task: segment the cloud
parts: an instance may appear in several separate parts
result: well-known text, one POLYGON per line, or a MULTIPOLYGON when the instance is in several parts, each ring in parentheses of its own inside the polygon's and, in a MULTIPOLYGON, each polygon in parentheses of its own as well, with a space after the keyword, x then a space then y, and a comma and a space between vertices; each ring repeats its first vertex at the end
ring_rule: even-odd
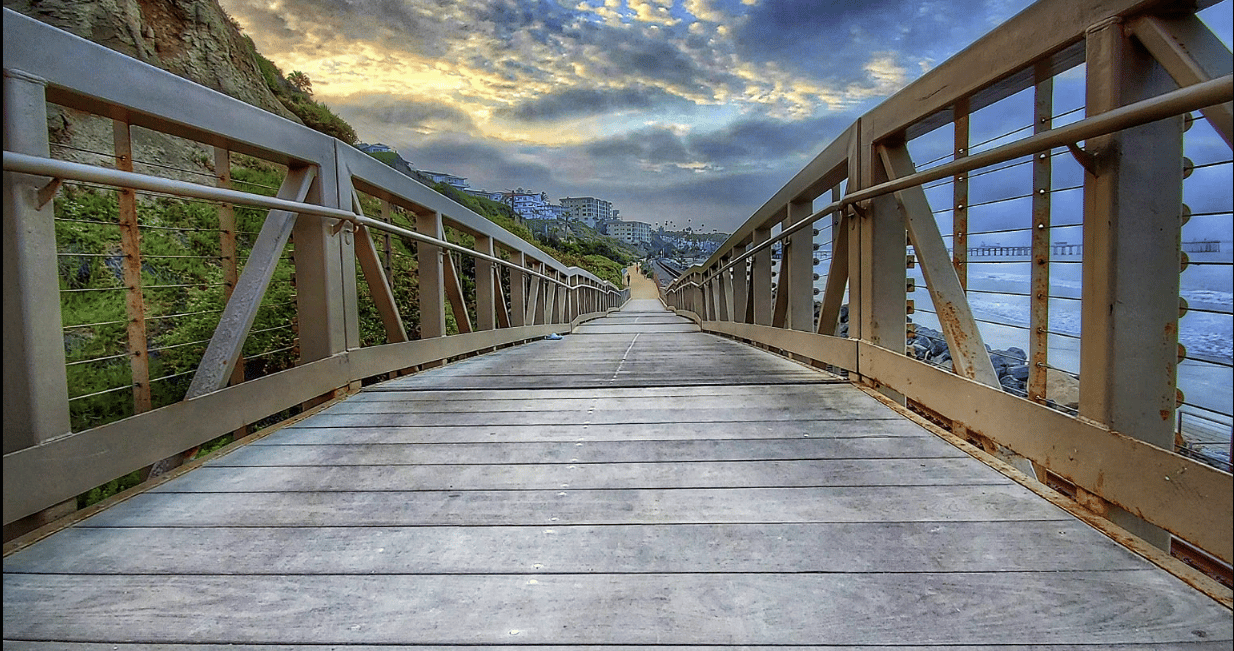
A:
POLYGON ((604 114, 637 109, 644 110, 664 107, 670 104, 681 106, 690 105, 690 102, 658 88, 643 86, 605 89, 597 88, 569 88, 535 97, 508 108, 498 110, 498 114, 526 122, 542 122, 604 114))
POLYGON ((815 154, 852 122, 847 116, 826 116, 818 119, 793 121, 758 118, 739 119, 717 129, 706 130, 681 127, 655 126, 594 141, 585 147, 588 154, 606 164, 655 169, 671 166, 694 172, 702 170, 745 170, 781 168, 788 164, 795 164, 815 154))
POLYGON ((852 122, 848 116, 830 115, 821 118, 793 121, 758 118, 748 118, 732 122, 722 128, 693 136, 689 140, 691 148, 707 160, 729 165, 740 162, 776 160, 809 152, 812 156, 852 122))
POLYGON ((405 159, 411 160, 415 168, 450 172, 470 179, 473 186, 498 191, 519 186, 538 189, 556 185, 552 169, 534 156, 522 151, 516 146, 490 143, 478 139, 447 135, 438 137, 420 138, 408 143, 391 143, 405 159))
POLYGON ((349 119, 357 120, 376 127, 386 126, 410 129, 425 133, 443 131, 469 133, 475 131, 475 123, 470 115, 456 106, 428 99, 412 96, 394 96, 382 94, 359 94, 332 99, 330 103, 332 108, 349 119))
POLYGON ((589 155, 606 163, 650 167, 660 166, 665 164, 682 165, 695 161, 694 154, 688 150, 682 137, 670 129, 663 127, 650 127, 644 129, 596 141, 585 146, 585 150, 589 155))
POLYGON ((417 166, 467 176, 474 185, 496 190, 521 186, 560 196, 588 194, 620 202, 623 216, 653 221, 656 214, 708 213, 742 221, 863 111, 980 36, 994 24, 1027 5, 1029 0, 763 0, 220 0, 253 37, 260 50, 286 70, 304 70, 313 80, 319 98, 353 123, 363 140, 391 144, 417 166))

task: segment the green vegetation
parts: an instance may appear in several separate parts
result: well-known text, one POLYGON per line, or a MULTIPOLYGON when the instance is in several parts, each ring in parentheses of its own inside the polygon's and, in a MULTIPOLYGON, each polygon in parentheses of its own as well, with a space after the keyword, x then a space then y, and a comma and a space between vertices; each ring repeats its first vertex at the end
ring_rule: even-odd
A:
POLYGON ((293 81, 283 75, 281 70, 272 62, 259 53, 250 38, 246 34, 244 38, 259 69, 268 87, 278 100, 307 126, 337 138, 349 144, 356 144, 357 138, 354 128, 330 110, 327 106, 312 99, 311 92, 311 82, 305 73, 296 71, 291 74, 293 81))
MULTIPOLYGON (((81 431, 135 415, 142 394, 148 392, 152 409, 182 401, 230 293, 228 268, 241 271, 266 218, 267 210, 234 206, 235 261, 224 256, 222 210, 214 203, 140 194, 137 198, 141 296, 125 285, 124 270, 130 254, 122 246, 119 192, 94 189, 70 183, 64 185, 54 203, 60 287, 72 431, 81 431), (135 303, 142 305, 149 383, 134 380, 130 340, 142 332, 128 310, 135 303)), ((294 270, 294 242, 289 242, 279 261, 244 346, 237 374, 248 380, 293 367, 299 357, 294 270)), ((596 275, 620 285, 623 253, 609 245, 554 241, 541 244, 505 205, 439 185, 435 189, 564 262, 591 270, 596 275)), ((353 128, 312 97, 311 80, 299 70, 284 78, 278 67, 257 52, 248 36, 244 37, 268 87, 281 102, 309 126, 353 145, 357 139, 353 128)), ((417 264, 415 244, 377 232, 371 232, 410 339, 420 337, 417 264)), ((233 153, 231 174, 235 188, 272 197, 284 180, 285 168, 258 159, 233 153)), ((365 278, 356 268, 361 345, 380 345, 388 340, 365 278)), ((139 484, 145 476, 139 469, 77 496, 80 509, 139 484)), ((454 255, 468 309, 475 310, 474 258, 454 255)), ((300 413, 296 405, 245 428, 252 432, 300 413)), ((200 446, 193 455, 205 455, 234 441, 231 433, 200 446)), ((391 216, 394 223, 414 230, 414 216, 396 207, 391 216)), ((473 237, 447 228, 447 240, 471 248, 473 237)), ((458 333, 458 318, 447 308, 447 334, 458 333)), ((378 213, 377 200, 361 197, 366 214, 378 213)), ((508 287, 509 271, 502 270, 503 282, 508 287)))
MULTIPOLYGON (((577 266, 618 287, 623 285, 623 270, 630 262, 638 257, 639 252, 613 238, 598 235, 584 226, 572 225, 571 227, 591 234, 582 238, 561 239, 556 233, 542 236, 537 234, 518 218, 510 206, 487 198, 474 196, 445 183, 428 184, 438 192, 540 249, 568 266, 577 266)), ((371 152, 369 155, 392 167, 398 156, 395 152, 371 152)), ((468 247, 473 246, 473 238, 460 234, 463 241, 452 241, 468 247)), ((468 257, 461 262, 470 271, 474 262, 468 257)), ((376 204, 365 208, 367 214, 375 214, 376 204)), ((467 275, 470 279, 473 275, 468 271, 467 275)))
MULTIPOLYGON (((116 194, 69 188, 56 203, 57 237, 61 254, 59 262, 69 381, 75 398, 71 404, 72 425, 76 431, 133 414, 133 383, 127 345, 129 327, 122 270, 125 258, 119 243, 118 206, 116 194)), ((218 216, 214 205, 161 198, 139 208, 142 264, 141 277, 147 341, 151 399, 155 407, 182 400, 191 373, 219 317, 225 299, 218 216)), ((262 330, 246 343, 246 355, 291 345, 291 264, 281 263, 253 330, 262 330)), ((236 211, 240 251, 250 248, 264 217, 264 212, 239 207, 236 211)), ((251 362, 253 373, 289 365, 293 357, 288 350, 251 362)), ((268 174, 237 168, 236 177, 260 177, 264 183, 276 183, 268 174)))
MULTIPOLYGON (((132 372, 123 270, 126 257, 121 245, 118 194, 66 185, 54 204, 65 343, 72 429, 78 431, 134 415, 137 391, 132 372)), ((226 292, 218 207, 204 202, 142 197, 138 201, 142 295, 148 353, 150 403, 155 408, 182 400, 204 349, 220 318, 226 292)), ((294 287, 291 282, 293 267, 289 252, 279 263, 244 349, 243 373, 250 378, 291 367, 296 359, 294 287)), ((237 186, 256 193, 272 195, 283 179, 282 169, 240 156, 243 161, 231 170, 237 186)), ((235 207, 237 251, 241 266, 259 232, 267 211, 235 207)), ((140 482, 139 473, 117 479, 78 498, 82 507, 140 482)), ((212 442, 215 448, 231 439, 212 442)))

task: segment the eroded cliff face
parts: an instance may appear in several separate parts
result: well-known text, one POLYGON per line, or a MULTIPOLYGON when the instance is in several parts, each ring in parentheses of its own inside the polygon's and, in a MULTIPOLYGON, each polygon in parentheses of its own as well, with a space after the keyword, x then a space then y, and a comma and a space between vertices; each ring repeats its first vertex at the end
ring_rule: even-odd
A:
POLYGON ((248 43, 215 0, 4 0, 4 6, 59 28, 292 120, 298 121, 278 100, 268 88, 258 68, 248 43))
MULTIPOLYGON (((254 59, 252 46, 215 0, 3 0, 6 7, 301 124, 270 91, 254 59)), ((113 151, 112 120, 57 107, 48 107, 52 157, 90 164, 102 164, 101 157, 113 151)), ((198 182, 208 182, 200 174, 213 171, 213 154, 204 147, 164 135, 137 129, 133 130, 134 160, 152 162, 176 169, 162 171, 158 174, 198 182)))

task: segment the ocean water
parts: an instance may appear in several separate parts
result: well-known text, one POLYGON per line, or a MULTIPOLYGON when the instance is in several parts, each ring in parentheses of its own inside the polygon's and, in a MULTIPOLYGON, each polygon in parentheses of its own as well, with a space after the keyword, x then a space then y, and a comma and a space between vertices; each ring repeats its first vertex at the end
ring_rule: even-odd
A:
MULTIPOLYGON (((1234 370, 1234 317, 1230 313, 1234 302, 1233 243, 1222 241, 1220 253, 1188 253, 1192 263, 1223 263, 1211 266, 1193 264, 1180 275, 1180 295, 1187 301, 1190 310, 1179 322, 1179 341, 1186 347, 1188 358, 1178 365, 1178 384, 1185 396, 1183 411, 1194 415, 1193 422, 1205 420, 1228 434, 1234 407, 1234 370)), ((1030 262, 1024 257, 970 257, 969 274, 969 301, 985 343, 998 350, 1014 346, 1028 351, 1030 307, 1030 262)), ((1049 308, 1049 365, 1078 375, 1081 316, 1081 256, 1055 256, 1051 265, 1051 298, 1049 308)), ((909 295, 917 308, 912 321, 930 328, 940 328, 919 266, 906 271, 916 282, 918 290, 909 295)), ((824 291, 829 260, 822 260, 815 270, 821 277, 814 285, 824 291)))

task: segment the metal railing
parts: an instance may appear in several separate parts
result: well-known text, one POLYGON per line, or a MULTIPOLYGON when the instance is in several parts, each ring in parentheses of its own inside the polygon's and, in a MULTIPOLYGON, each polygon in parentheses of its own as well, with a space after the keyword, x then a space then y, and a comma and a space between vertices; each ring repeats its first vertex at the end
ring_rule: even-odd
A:
POLYGON ((579 268, 564 265, 526 241, 347 144, 6 9, 4 13, 4 331, 4 524, 9 524, 65 502, 105 482, 160 462, 274 415, 359 387, 361 383, 562 331, 622 305, 629 293, 579 268), (64 323, 60 297, 78 290, 61 290, 57 267, 61 258, 112 261, 123 275, 114 291, 120 313, 87 323, 64 323), (116 147, 108 166, 54 159, 48 132, 48 104, 112 120, 116 147), (214 151, 215 174, 134 161, 131 131, 149 130, 214 151), (218 208, 218 223, 211 228, 142 223, 135 192, 202 201, 218 208), (52 218, 57 192, 69 183, 118 190, 119 221, 52 218), (73 432, 70 402, 127 390, 133 395, 132 416, 73 432), (176 281, 142 284, 143 263, 213 259, 224 265, 222 282, 176 281), (231 166, 235 154, 254 157, 286 171, 276 196, 232 189, 231 166), (57 249, 56 223, 88 222, 115 229, 114 253, 77 252, 57 249), (137 232, 152 229, 222 238, 218 254, 143 251, 137 232), (127 330, 121 351, 66 362, 66 334, 107 326, 127 330), (147 315, 148 291, 224 290, 224 303, 216 309, 178 309, 147 315), (154 345, 146 325, 205 315, 218 320, 209 338, 154 345), (132 383, 83 393, 69 384, 66 368, 123 365, 132 383), (204 350, 192 368, 151 378, 150 357, 196 347, 204 350), (236 207, 267 209, 247 251, 237 247, 236 207), (373 309, 385 342, 362 345, 359 285, 373 309), (245 378, 244 359, 290 355, 292 363, 264 376, 245 378), (134 162, 156 172, 214 176, 214 186, 133 171, 134 162), (171 382, 185 385, 168 405, 151 398, 151 384, 171 382), (262 309, 289 309, 294 321, 253 327, 262 309), (414 279, 392 274, 391 261, 398 254, 415 259, 414 279), (418 289, 416 305, 401 304, 394 290, 409 283, 418 289), (269 337, 268 349, 244 354, 245 344, 257 337, 269 337), (270 303, 271 292, 285 277, 278 301, 270 303), (406 217, 407 227, 394 222, 394 212, 406 217), (364 214, 375 202, 381 215, 364 214))
MULTIPOLYGON (((1191 212, 1183 203, 1183 179, 1198 167, 1183 156, 1183 133, 1198 110, 1228 147, 1232 140, 1230 52, 1195 15, 1196 3, 1125 0, 1099 3, 1042 0, 858 119, 745 222, 707 261, 690 269, 665 289, 666 302, 708 331, 749 341, 807 361, 844 370, 849 378, 949 425, 953 432, 996 451, 1042 483, 1067 484, 1079 501, 1147 542, 1168 549, 1174 537, 1231 563, 1234 522, 1231 474, 1176 440, 1179 420, 1192 405, 1178 390, 1178 368, 1195 358, 1178 345, 1179 322, 1189 308, 1180 299, 1180 271, 1189 265, 1181 231, 1191 212), (1028 312, 1023 325, 976 310, 974 299, 1008 289, 970 286, 969 270, 990 264, 1021 265, 1024 289, 1009 290, 1028 312), (1010 112, 1012 98, 1031 106, 1026 127, 970 143, 970 117, 987 108, 1010 112), (970 236, 993 232, 1023 236, 1025 260, 969 259, 970 236), (1056 78, 1082 65, 1087 85, 1083 119, 1052 106, 1056 78), (1026 174, 1017 190, 971 200, 980 176, 1026 174), (988 351, 985 338, 1004 325, 1015 327, 1027 351, 988 351), (919 172, 911 153, 927 140, 950 150, 919 172), (1049 274, 1080 266, 1078 294, 1067 294, 1049 274), (1060 320, 1059 302, 1079 306, 1075 333, 1051 324, 1060 320), (1056 160, 1074 166, 1083 183, 1057 183, 1051 172, 1056 160), (1074 344, 1079 369, 1061 370, 1059 340, 1074 344), (1073 198, 1080 206, 1065 219, 1051 220, 1052 204, 1073 198), (1078 393, 1072 410, 1054 400, 1055 381, 1078 393), (1081 230, 1083 242, 1073 248, 1057 246, 1052 234, 1081 230), (910 314, 937 320, 938 334, 920 333, 910 314), (1025 377, 1012 385, 1001 373, 1013 361, 1025 377), (990 225, 980 213, 994 210, 1005 218, 990 225)), ((1229 318, 1229 307, 1205 309, 1214 317, 1229 318)), ((1228 170, 1222 159, 1203 166, 1228 170)), ((1211 425, 1203 445, 1216 443, 1211 425)), ((1230 394, 1229 380, 1214 390, 1230 394)), ((1218 206, 1214 219, 1230 219, 1218 206)))

